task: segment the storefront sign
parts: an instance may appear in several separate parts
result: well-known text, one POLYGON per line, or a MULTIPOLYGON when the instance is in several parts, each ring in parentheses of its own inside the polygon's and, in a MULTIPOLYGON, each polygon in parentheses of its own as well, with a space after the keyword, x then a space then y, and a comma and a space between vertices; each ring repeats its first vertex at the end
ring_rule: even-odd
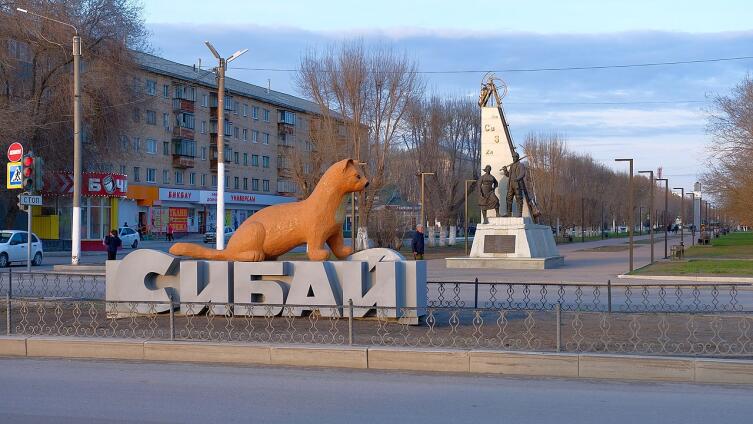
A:
POLYGON ((169 210, 169 221, 172 225, 173 231, 178 232, 188 232, 188 222, 189 210, 186 208, 174 208, 170 207, 169 210))
MULTIPOLYGON (((82 174, 82 195, 90 197, 117 197, 122 198, 126 197, 128 189, 127 175, 117 173, 95 172, 86 172, 82 174)), ((52 173, 44 180, 44 192, 55 195, 73 195, 73 177, 72 173, 62 171, 52 173)))
POLYGON ((189 202, 193 202, 198 203, 200 199, 200 195, 198 190, 190 190, 167 188, 159 188, 159 200, 164 201, 189 202))
MULTIPOLYGON (((295 201, 296 199, 290 197, 274 195, 227 192, 225 194, 225 204, 232 204, 260 205, 264 206, 295 201)), ((217 191, 201 191, 200 193, 200 198, 199 203, 204 204, 217 204, 217 191)))

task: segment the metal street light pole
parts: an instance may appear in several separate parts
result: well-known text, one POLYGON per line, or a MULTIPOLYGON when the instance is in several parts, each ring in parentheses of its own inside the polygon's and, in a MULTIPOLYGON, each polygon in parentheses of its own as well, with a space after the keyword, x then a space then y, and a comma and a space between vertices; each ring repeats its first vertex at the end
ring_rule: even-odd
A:
MULTIPOLYGON (((691 245, 693 246, 695 242, 696 237, 695 236, 696 229, 695 227, 695 223, 694 223, 691 229, 692 233, 691 245)), ((692 197, 692 201, 691 206, 692 204, 692 210, 694 211, 695 200, 696 196, 695 197, 695 192, 691 192, 686 194, 692 197)))
POLYGON ((72 243, 71 252, 71 265, 79 265, 81 242, 81 179, 82 171, 81 148, 81 117, 80 94, 80 73, 81 39, 78 34, 78 30, 74 25, 51 18, 20 8, 16 8, 17 11, 34 16, 72 28, 75 34, 72 41, 73 68, 73 89, 74 93, 73 106, 74 130, 73 128, 74 143, 73 186, 71 239, 72 243))
POLYGON ((651 251, 651 263, 655 262, 654 257, 654 223, 655 217, 652 212, 654 205, 654 191, 655 185, 654 178, 654 174, 653 170, 649 171, 639 171, 639 173, 648 173, 649 175, 651 185, 650 192, 650 198, 649 200, 650 204, 648 209, 649 215, 649 227, 651 251))
POLYGON ((633 217, 634 213, 633 198, 633 158, 627 158, 625 159, 615 159, 616 162, 629 162, 629 192, 628 209, 629 211, 628 216, 629 224, 628 228, 629 242, 629 271, 632 272, 634 268, 634 245, 633 236, 634 226, 633 217))
POLYGON ((218 61, 218 66, 216 69, 218 85, 217 126, 217 200, 216 223, 216 250, 223 250, 225 246, 225 201, 224 197, 225 191, 224 138, 224 108, 225 74, 227 64, 236 59, 249 50, 247 49, 239 50, 226 59, 221 57, 217 51, 209 41, 204 41, 206 45, 218 61))
POLYGON ((465 215, 464 213, 465 219, 465 255, 468 256, 468 240, 469 236, 468 227, 468 185, 469 182, 476 182, 477 180, 474 179, 470 180, 465 180, 465 215))
POLYGON ((435 173, 431 172, 422 172, 420 173, 421 177, 421 208, 420 221, 421 225, 424 225, 425 220, 424 209, 424 188, 425 176, 428 175, 435 175, 435 173))
POLYGON ((681 246, 683 246, 683 251, 684 249, 684 234, 685 220, 684 199, 685 197, 684 188, 680 187, 676 187, 672 189, 675 190, 681 190, 681 212, 680 216, 681 220, 682 223, 680 228, 681 230, 681 246))
POLYGON ((663 224, 664 228, 664 259, 668 259, 668 223, 666 222, 668 217, 668 195, 669 191, 668 186, 668 178, 658 178, 657 181, 665 181, 665 199, 664 216, 664 220, 663 224))

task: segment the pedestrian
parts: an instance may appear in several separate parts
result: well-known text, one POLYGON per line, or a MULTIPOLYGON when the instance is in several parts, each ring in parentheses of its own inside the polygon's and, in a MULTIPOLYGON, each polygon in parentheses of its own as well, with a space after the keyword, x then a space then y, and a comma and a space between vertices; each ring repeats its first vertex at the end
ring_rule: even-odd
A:
POLYGON ((174 230, 171 222, 168 222, 167 229, 167 241, 173 241, 173 236, 174 230))
POLYGON ((112 230, 109 235, 105 236, 104 245, 106 246, 108 255, 108 260, 115 260, 118 248, 120 248, 122 244, 121 240, 118 236, 117 230, 112 230))
POLYGON ((412 248, 414 260, 424 260, 424 226, 420 224, 416 226, 416 230, 413 236, 412 241, 412 248))

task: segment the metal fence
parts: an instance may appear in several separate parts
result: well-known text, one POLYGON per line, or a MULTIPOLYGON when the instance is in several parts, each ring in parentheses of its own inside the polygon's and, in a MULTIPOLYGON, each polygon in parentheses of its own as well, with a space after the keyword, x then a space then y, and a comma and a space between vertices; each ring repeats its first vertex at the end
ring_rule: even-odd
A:
POLYGON ((109 302, 104 300, 105 280, 103 276, 13 272, 0 274, 0 291, 4 299, 0 306, 0 331, 7 334, 61 336, 265 343, 295 343, 532 351, 587 352, 728 357, 753 357, 753 291, 750 285, 728 284, 657 285, 651 284, 608 284, 452 282, 430 282, 427 287, 428 305, 424 309, 373 307, 366 319, 354 319, 352 305, 333 306, 199 303, 181 302, 109 302), (422 315, 418 326, 393 317, 422 315))

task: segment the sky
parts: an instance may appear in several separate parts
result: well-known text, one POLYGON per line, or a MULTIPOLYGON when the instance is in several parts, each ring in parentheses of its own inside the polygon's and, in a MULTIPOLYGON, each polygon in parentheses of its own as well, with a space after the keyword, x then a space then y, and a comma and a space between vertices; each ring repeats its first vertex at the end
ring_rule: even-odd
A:
POLYGON ((521 69, 635 64, 753 56, 753 6, 742 0, 695 1, 593 0, 548 1, 468 0, 461 2, 416 0, 365 2, 337 0, 271 2, 215 0, 211 2, 160 0, 145 0, 145 17, 154 53, 181 63, 211 65, 211 55, 202 42, 209 39, 225 56, 244 47, 250 51, 232 63, 228 75, 257 85, 270 85, 272 89, 299 95, 294 72, 251 69, 296 69, 302 54, 334 45, 344 40, 361 39, 368 45, 389 46, 417 61, 426 83, 427 95, 477 98, 479 85, 485 70, 492 70, 508 84, 509 92, 503 101, 514 141, 519 145, 530 132, 557 132, 564 135, 571 150, 588 153, 616 170, 625 167, 612 161, 617 157, 635 157, 636 171, 662 168, 673 186, 691 188, 703 169, 712 141, 705 128, 712 97, 726 94, 753 69, 753 59, 720 61, 707 63, 583 70, 520 72, 521 69), (458 70, 479 72, 433 73, 458 70))

